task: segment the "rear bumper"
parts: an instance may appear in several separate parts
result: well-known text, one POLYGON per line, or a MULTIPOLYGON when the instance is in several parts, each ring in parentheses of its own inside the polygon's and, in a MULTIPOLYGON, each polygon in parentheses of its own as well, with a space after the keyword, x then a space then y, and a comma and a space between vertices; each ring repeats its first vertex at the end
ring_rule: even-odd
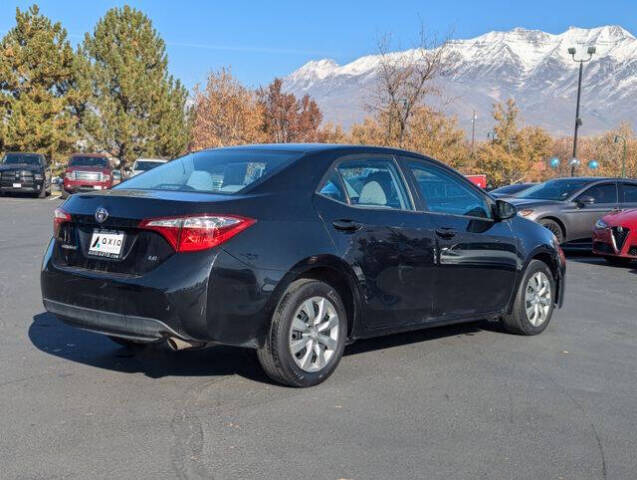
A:
POLYGON ((43 298, 43 302, 46 310, 54 314, 67 324, 90 331, 136 340, 152 342, 167 337, 184 337, 160 320, 149 318, 102 311, 59 302, 43 298))
POLYGON ((220 248, 204 251, 173 255, 151 271, 139 276, 107 273, 81 268, 56 265, 53 253, 56 243, 52 240, 44 257, 41 278, 42 295, 45 308, 68 324, 97 332, 129 338, 150 341, 172 336, 188 340, 251 347, 261 344, 266 332, 271 309, 269 301, 273 291, 283 275, 276 271, 263 271, 253 270, 220 248))

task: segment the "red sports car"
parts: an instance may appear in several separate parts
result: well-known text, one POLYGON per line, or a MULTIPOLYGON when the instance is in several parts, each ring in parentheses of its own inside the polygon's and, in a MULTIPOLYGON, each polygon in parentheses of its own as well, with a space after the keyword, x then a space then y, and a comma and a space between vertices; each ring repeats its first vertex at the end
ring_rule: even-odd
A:
POLYGON ((627 265, 632 261, 637 259, 637 209, 630 209, 611 213, 599 219, 595 225, 593 233, 593 253, 604 257, 610 264, 627 265))

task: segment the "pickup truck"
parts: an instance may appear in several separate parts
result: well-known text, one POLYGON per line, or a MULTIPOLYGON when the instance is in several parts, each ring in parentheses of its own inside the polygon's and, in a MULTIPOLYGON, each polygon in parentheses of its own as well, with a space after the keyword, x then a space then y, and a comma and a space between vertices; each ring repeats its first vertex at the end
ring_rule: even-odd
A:
POLYGON ((4 156, 0 165, 0 194, 15 193, 29 193, 42 198, 51 194, 51 168, 50 163, 45 155, 37 153, 30 153, 8 152, 4 156))
POLYGON ((63 182, 62 198, 66 198, 69 195, 81 191, 89 191, 110 189, 113 185, 113 167, 108 156, 100 154, 73 154, 69 159, 63 182))

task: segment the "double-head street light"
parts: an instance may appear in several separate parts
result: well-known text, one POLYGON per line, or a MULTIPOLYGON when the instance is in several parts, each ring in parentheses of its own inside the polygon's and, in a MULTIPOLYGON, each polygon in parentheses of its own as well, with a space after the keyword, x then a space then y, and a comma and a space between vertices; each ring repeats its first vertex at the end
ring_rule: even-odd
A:
POLYGON ((622 178, 625 178, 625 171, 627 152, 627 141, 625 137, 620 135, 616 135, 614 138, 614 143, 619 143, 619 141, 623 141, 623 153, 622 168, 622 172, 621 174, 622 178))
MULTIPOLYGON (((574 61, 579 63, 579 70, 578 85, 577 98, 576 113, 574 134, 573 153, 573 159, 577 159, 577 149, 578 129, 582 122, 580 116, 580 108, 581 88, 583 68, 583 64, 591 60, 596 51, 594 45, 587 48, 588 58, 582 59, 575 59, 576 48, 572 47, 568 49, 568 52, 572 57, 574 61)), ((574 176, 576 166, 576 162, 571 162, 571 176, 574 176)))

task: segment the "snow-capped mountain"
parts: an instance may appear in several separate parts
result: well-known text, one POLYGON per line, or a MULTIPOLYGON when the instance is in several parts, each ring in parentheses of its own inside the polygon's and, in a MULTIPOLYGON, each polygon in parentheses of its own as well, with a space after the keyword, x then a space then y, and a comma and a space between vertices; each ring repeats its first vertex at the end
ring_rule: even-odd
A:
MULTIPOLYGON (((490 32, 472 39, 452 41, 449 47, 450 68, 448 74, 439 80, 443 88, 444 103, 431 97, 428 102, 435 103, 448 113, 457 115, 461 127, 470 132, 473 109, 477 112, 476 137, 483 138, 492 126, 491 109, 494 102, 514 98, 521 112, 519 117, 523 123, 542 126, 556 135, 570 135, 573 129, 577 83, 577 65, 568 53, 568 47, 577 47, 577 58, 586 58, 586 48, 593 45, 598 49, 591 62, 585 64, 582 93, 581 114, 583 125, 580 130, 581 135, 591 135, 615 127, 622 121, 627 121, 637 128, 637 39, 629 32, 618 26, 604 26, 590 29, 572 27, 560 34, 518 28, 505 32, 490 32)), ((285 78, 285 88, 297 95, 310 94, 318 103, 324 114, 324 120, 348 126, 369 114, 366 107, 372 100, 380 56, 368 55, 344 65, 325 59, 309 62, 285 78)), ((414 50, 391 54, 416 58, 414 50)))

